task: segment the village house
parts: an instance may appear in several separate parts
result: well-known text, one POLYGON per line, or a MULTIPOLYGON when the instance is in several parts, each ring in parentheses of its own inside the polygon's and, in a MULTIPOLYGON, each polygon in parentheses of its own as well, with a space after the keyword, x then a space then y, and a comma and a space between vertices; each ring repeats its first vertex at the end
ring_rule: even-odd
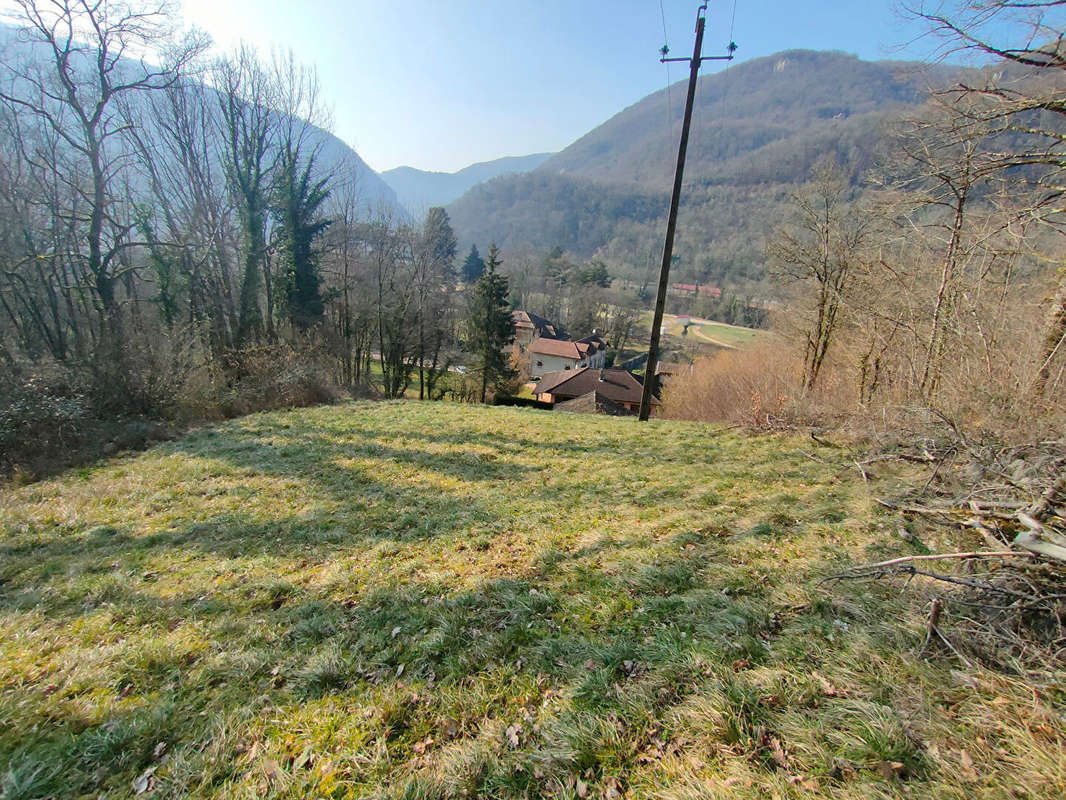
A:
MULTIPOLYGON (((532 391, 538 401, 554 403, 556 409, 592 413, 604 413, 618 415, 638 413, 644 386, 634 374, 626 370, 582 367, 575 370, 549 373, 545 375, 532 391)), ((651 402, 653 411, 661 406, 659 399, 653 396, 651 402)))
POLYGON ((605 367, 608 342, 595 330, 591 335, 575 342, 541 337, 533 340, 525 350, 525 356, 528 360, 528 370, 531 377, 536 380, 550 372, 560 371, 564 372, 585 367, 600 368, 605 367))
POLYGON ((515 336, 514 345, 516 357, 521 357, 533 341, 538 338, 550 339, 554 340, 567 338, 562 330, 548 319, 532 313, 521 310, 512 311, 512 319, 515 325, 515 336))
POLYGON ((677 283, 671 283, 667 292, 674 295, 683 295, 720 298, 722 294, 722 288, 697 284, 677 283))
POLYGON ((531 377, 536 379, 550 372, 561 371, 570 371, 586 365, 585 360, 588 348, 581 348, 577 342, 538 338, 533 341, 527 348, 527 356, 529 360, 529 372, 531 377))

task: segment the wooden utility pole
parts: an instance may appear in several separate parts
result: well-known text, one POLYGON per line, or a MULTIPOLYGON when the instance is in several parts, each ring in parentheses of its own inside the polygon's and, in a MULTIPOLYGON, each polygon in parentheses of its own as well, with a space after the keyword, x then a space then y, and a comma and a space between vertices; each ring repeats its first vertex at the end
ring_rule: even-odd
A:
POLYGON ((702 57, 702 45, 706 19, 707 1, 698 8, 694 49, 692 59, 675 59, 665 58, 668 51, 664 46, 661 62, 690 60, 690 75, 668 220, 650 341, 639 414, 639 421, 645 421, 650 417, 651 400, 655 386, 660 334, 669 279, 669 270, 673 252, 673 246, 695 93, 699 70, 703 60, 731 60, 736 46, 731 42, 729 46, 729 54, 725 56, 702 57))

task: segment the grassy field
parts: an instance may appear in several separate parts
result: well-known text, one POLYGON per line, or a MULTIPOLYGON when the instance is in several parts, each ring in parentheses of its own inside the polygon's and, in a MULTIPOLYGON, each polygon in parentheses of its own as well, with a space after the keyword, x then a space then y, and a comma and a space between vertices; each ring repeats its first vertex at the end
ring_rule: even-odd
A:
MULTIPOLYGON (((682 336, 683 326, 676 315, 664 314, 665 340, 671 346, 678 347, 695 342, 729 348, 741 347, 758 339, 764 333, 758 330, 694 317, 686 317, 691 323, 686 337, 682 336)), ((652 317, 650 312, 645 315, 645 326, 650 326, 652 317)))
POLYGON ((839 452, 799 438, 756 436, 691 424, 572 415, 528 410, 400 402, 358 404, 252 416, 46 482, 0 491, 0 797, 14 798, 632 797, 681 798, 1050 798, 1066 796, 1066 737, 1062 687, 1032 688, 1019 678, 962 668, 948 653, 920 657, 925 609, 921 586, 849 584, 818 588, 818 578, 854 563, 916 551, 894 535, 897 520, 874 512, 868 488, 839 452))

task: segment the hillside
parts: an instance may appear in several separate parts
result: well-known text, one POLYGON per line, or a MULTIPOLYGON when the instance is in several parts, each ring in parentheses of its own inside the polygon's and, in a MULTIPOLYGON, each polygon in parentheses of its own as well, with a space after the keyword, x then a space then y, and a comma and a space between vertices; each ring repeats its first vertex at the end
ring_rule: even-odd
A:
MULTIPOLYGON (((765 236, 780 217, 782 204, 820 158, 836 158, 857 185, 877 162, 885 121, 918 107, 930 86, 950 82, 960 74, 960 69, 898 62, 869 62, 838 52, 790 51, 750 61, 699 78, 677 246, 686 280, 760 279, 765 236)), ((638 273, 644 267, 634 255, 661 244, 667 198, 672 180, 684 100, 683 82, 633 104, 526 175, 502 177, 475 188, 448 208, 463 243, 496 240, 502 247, 560 245, 583 257, 598 254, 638 273), (612 198, 612 213, 605 217, 600 208, 589 208, 585 198, 600 191, 612 198), (625 197, 640 197, 640 202, 628 206, 625 197)))
POLYGON ((921 653, 928 597, 919 579, 908 586, 817 583, 851 563, 920 551, 895 535, 899 519, 878 508, 850 455, 797 436, 757 436, 700 425, 444 404, 362 403, 246 417, 43 483, 0 490, 0 786, 4 799, 53 797, 334 798, 377 797, 728 797, 732 798, 1005 797, 1048 798, 1066 795, 1066 723, 1060 713, 1061 687, 1041 686, 978 667, 963 671, 951 654, 921 653))
MULTIPOLYGON (((382 207, 395 207, 398 203, 395 192, 374 170, 369 167, 352 147, 330 132, 315 126, 309 126, 308 142, 320 150, 317 165, 323 173, 332 173, 339 182, 353 182, 358 189, 359 201, 368 214, 382 207)), ((45 64, 52 55, 40 44, 29 41, 18 33, 16 28, 0 22, 0 50, 14 63, 39 59, 45 64)), ((138 67, 135 62, 120 60, 117 67, 120 73, 124 69, 136 74, 138 67)), ((148 128, 156 121, 151 113, 141 113, 140 120, 148 128)), ((140 93, 139 100, 146 103, 151 93, 140 93)))
POLYGON ((553 154, 547 153, 523 156, 507 157, 485 162, 476 163, 454 173, 434 172, 421 170, 405 166, 383 171, 381 176, 395 192, 399 201, 414 216, 420 218, 426 209, 435 206, 443 206, 455 200, 477 184, 505 174, 527 172, 539 166, 553 154))

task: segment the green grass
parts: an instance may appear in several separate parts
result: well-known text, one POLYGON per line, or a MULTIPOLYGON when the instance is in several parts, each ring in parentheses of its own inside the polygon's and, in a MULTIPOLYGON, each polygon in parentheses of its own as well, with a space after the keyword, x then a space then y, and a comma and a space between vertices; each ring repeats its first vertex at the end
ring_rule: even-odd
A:
POLYGON ((812 460, 810 440, 746 435, 704 425, 397 401, 255 415, 49 481, 0 492, 0 797, 124 798, 147 787, 147 797, 275 798, 612 797, 701 798, 1058 797, 1066 794, 1066 755, 1061 688, 1030 689, 1022 680, 990 672, 963 673, 950 657, 919 658, 924 616, 919 592, 857 583, 819 590, 817 579, 846 565, 907 551, 890 518, 877 516, 858 473, 812 460))
MULTIPOLYGON (((677 347, 695 342, 729 348, 738 348, 754 342, 764 335, 763 331, 689 316, 690 323, 687 336, 682 336, 683 326, 678 320, 678 315, 665 314, 663 324, 665 330, 665 341, 669 346, 677 347)), ((645 325, 650 326, 652 317, 649 311, 645 316, 645 325)))

